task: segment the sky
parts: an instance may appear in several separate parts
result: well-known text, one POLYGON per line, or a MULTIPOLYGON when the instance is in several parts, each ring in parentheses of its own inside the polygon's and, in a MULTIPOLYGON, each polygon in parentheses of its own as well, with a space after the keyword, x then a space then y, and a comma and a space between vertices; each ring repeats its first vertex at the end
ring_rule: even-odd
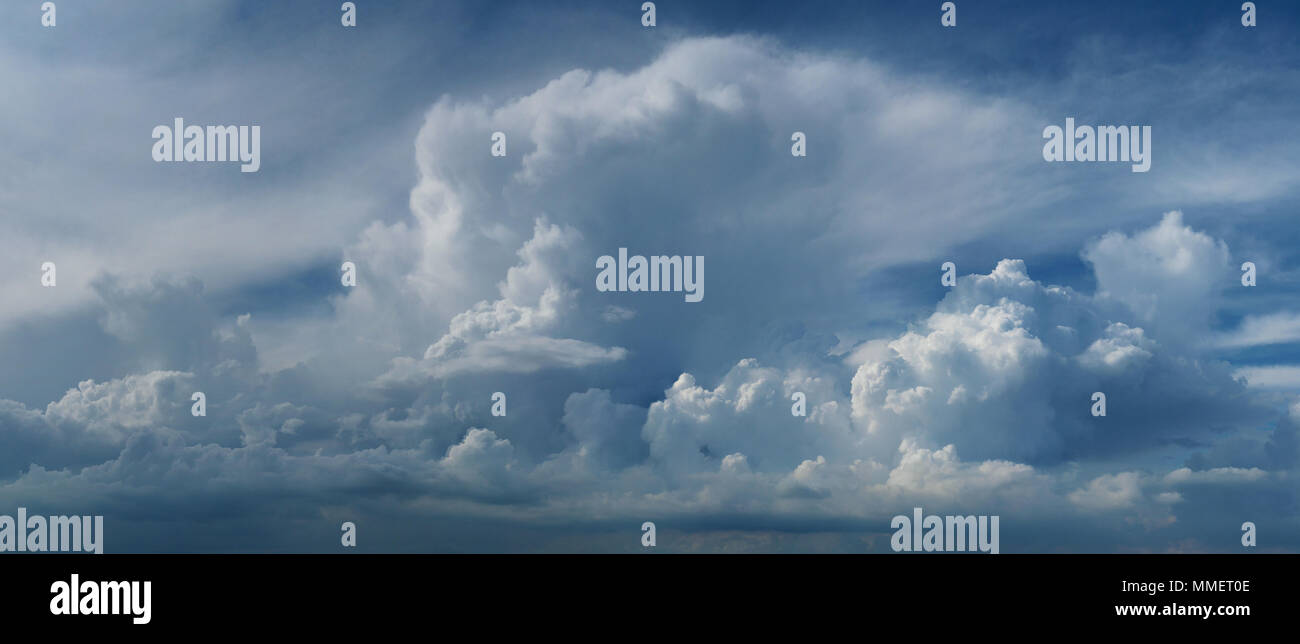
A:
POLYGON ((957 2, 957 26, 941 26, 940 2, 656 2, 656 25, 643 26, 641 2, 357 2, 356 27, 343 27, 339 1, 65 2, 46 28, 38 5, 9 7, 0 29, 0 136, 0 513, 104 515, 106 552, 341 552, 340 524, 353 522, 361 552, 643 552, 641 524, 655 522, 658 552, 890 552, 891 517, 925 513, 1000 516, 1001 552, 1227 552, 1300 551, 1300 225, 1296 220, 1300 127, 1300 6, 1262 0, 1248 28, 1238 2, 957 2), (180 116, 189 124, 260 126, 261 167, 154 161, 152 131, 180 116), (1151 165, 1045 162, 1043 130, 1070 117, 1080 124, 1151 126, 1151 165), (704 294, 599 291, 597 259, 627 254, 704 257, 704 294), (1258 545, 1242 547, 1242 523, 1257 525, 1258 545), (793 132, 805 133, 806 156, 791 155, 793 132), (1106 394, 1106 416, 1093 416, 1093 392, 1106 394), (57 265, 57 284, 42 285, 43 263, 57 265), (193 415, 192 393, 205 393, 206 415, 193 415), (494 132, 506 135, 505 156, 491 154, 494 132), (1256 285, 1243 286, 1243 262, 1255 264, 1256 285), (492 414, 494 392, 506 394, 505 416, 492 414), (343 262, 356 266, 355 286, 341 280, 343 262), (796 392, 806 398, 806 416, 791 414, 796 392), (955 285, 941 283, 945 262, 955 265, 955 285))

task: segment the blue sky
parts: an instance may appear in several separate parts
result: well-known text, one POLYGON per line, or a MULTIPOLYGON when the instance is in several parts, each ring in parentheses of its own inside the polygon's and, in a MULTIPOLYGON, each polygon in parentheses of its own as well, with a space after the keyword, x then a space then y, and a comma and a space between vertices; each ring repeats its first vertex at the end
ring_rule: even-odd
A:
POLYGON ((359 3, 357 28, 341 27, 337 2, 58 4, 58 26, 41 28, 38 10, 0 25, 0 69, 12 98, 0 105, 6 149, 0 163, 0 438, 0 507, 105 515, 108 551, 337 551, 339 523, 356 522, 365 551, 637 551, 642 521, 656 521, 661 550, 888 552, 889 518, 912 509, 1002 516, 1002 552, 1240 551, 1240 523, 1258 524, 1261 550, 1298 550, 1300 335, 1295 107, 1300 87, 1294 4, 1259 2, 1258 27, 1241 27, 1239 3, 958 3, 958 26, 939 26, 939 3, 657 2, 657 27, 643 28, 638 3, 359 3), (224 164, 154 163, 149 132, 179 116, 194 124, 260 124, 263 162, 255 174, 224 164), (1043 162, 1041 132, 1069 116, 1082 123, 1152 126, 1152 167, 1043 162), (694 304, 673 293, 598 293, 595 260, 625 246, 631 254, 704 255, 707 295, 694 304), (1089 415, 1091 392, 1107 392, 1107 417, 1089 415), (808 157, 790 156, 791 132, 807 133, 808 157), (43 261, 57 262, 58 286, 39 286, 43 261), (508 134, 507 156, 489 155, 492 132, 508 134), (341 262, 357 264, 357 287, 339 284, 341 262), (1257 264, 1258 286, 1240 285, 1241 262, 1257 264), (207 416, 190 415, 191 392, 206 392, 207 416), (794 391, 807 394, 808 416, 790 416, 794 391), (958 286, 941 286, 939 265, 954 262, 958 286), (494 391, 508 394, 507 416, 490 415, 494 391))

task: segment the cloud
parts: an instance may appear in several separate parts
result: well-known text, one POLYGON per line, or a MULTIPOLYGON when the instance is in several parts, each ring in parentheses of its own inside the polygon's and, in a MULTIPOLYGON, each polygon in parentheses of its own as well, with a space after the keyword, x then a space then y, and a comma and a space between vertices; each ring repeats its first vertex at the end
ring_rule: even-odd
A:
POLYGON ((1200 337, 1208 328, 1222 291, 1238 279, 1232 269, 1226 244, 1184 225, 1181 211, 1167 212, 1158 225, 1130 236, 1117 232, 1111 232, 1090 243, 1083 252, 1083 258, 1090 263, 1097 279, 1099 296, 1119 301, 1128 306, 1141 322, 1159 331, 1163 340, 1167 342, 1189 337, 1200 337))
POLYGON ((643 462, 648 455, 647 445, 640 439, 640 430, 646 419, 646 410, 639 406, 614 402, 607 390, 591 389, 585 392, 571 394, 565 402, 563 423, 576 440, 583 456, 612 469, 618 469, 643 462))
POLYGON ((1117 474, 1105 475, 1093 479, 1085 488, 1069 493, 1070 501, 1083 508, 1098 510, 1105 510, 1132 507, 1141 497, 1138 472, 1122 472, 1117 474))
POLYGON ((190 416, 190 394, 193 390, 193 374, 180 372, 157 371, 108 382, 83 381, 42 410, 32 410, 12 401, 0 400, 0 436, 8 447, 0 461, 0 479, 12 477, 35 465, 58 468, 78 468, 103 462, 117 454, 133 436, 162 432, 178 439, 201 440, 204 435, 184 419, 190 416), (160 425, 171 426, 161 430, 160 425))
POLYGON ((1038 495, 1034 488, 1042 485, 1044 478, 1027 465, 1003 460, 991 460, 978 463, 965 463, 960 460, 952 443, 936 450, 919 447, 915 441, 906 438, 899 446, 900 459, 898 464, 889 474, 887 485, 909 492, 942 500, 946 503, 959 504, 958 499, 973 499, 979 495, 1010 490, 1029 497, 1038 495))
POLYGON ((1166 482, 1173 485, 1188 483, 1227 483, 1257 481, 1267 476, 1267 473, 1257 468, 1244 469, 1240 468, 1225 467, 1201 471, 1193 471, 1188 468, 1181 468, 1169 473, 1165 478, 1166 482))
POLYGON ((449 332, 429 347, 419 361, 403 358, 394 361, 394 368, 379 379, 381 386, 423 375, 439 378, 465 372, 495 372, 530 373, 547 368, 575 368, 622 360, 628 352, 620 347, 607 348, 575 339, 548 337, 545 332, 560 325, 566 315, 573 315, 576 292, 555 269, 555 264, 564 263, 581 237, 574 229, 550 225, 540 219, 535 223, 534 236, 519 249, 521 264, 509 269, 505 281, 498 285, 502 298, 492 302, 482 301, 451 319, 449 332))
POLYGON ((1214 341, 1215 345, 1225 348, 1236 348, 1287 343, 1300 342, 1300 314, 1289 312, 1282 312, 1259 315, 1247 315, 1235 330, 1218 334, 1214 341))
POLYGON ((667 471, 677 474, 716 470, 724 457, 742 455, 748 467, 763 471, 788 470, 823 454, 852 453, 855 442, 848 416, 848 405, 828 380, 798 373, 783 374, 779 370, 762 366, 754 359, 744 359, 737 363, 716 387, 711 389, 699 385, 692 374, 683 373, 664 394, 663 400, 651 404, 641 435, 649 446, 651 459, 667 471), (797 390, 807 395, 809 412, 806 417, 791 416, 791 396, 797 390))
MULTIPOLYGON (((415 143, 418 180, 409 197, 411 217, 372 225, 343 254, 358 265, 362 281, 333 302, 336 314, 326 331, 276 331, 277 355, 326 356, 361 339, 393 364, 386 380, 510 369, 524 373, 553 364, 572 369, 636 359, 628 368, 665 373, 735 361, 731 345, 752 346, 770 337, 772 325, 800 309, 831 326, 849 327, 865 315, 889 315, 857 301, 852 280, 874 267, 906 262, 981 235, 987 228, 1025 213, 1030 180, 993 192, 982 178, 993 167, 1012 178, 1037 160, 995 142, 1020 139, 1037 148, 1037 134, 1022 132, 1026 106, 902 76, 866 60, 793 51, 758 37, 690 38, 672 43, 645 65, 630 71, 576 69, 560 74, 531 93, 499 101, 442 97, 427 111, 415 143), (710 265, 708 297, 693 309, 656 294, 599 294, 592 290, 596 258, 622 247, 634 254, 706 255, 710 265), (817 153, 796 161, 789 153, 790 131, 806 129, 817 153), (489 136, 499 130, 507 135, 507 156, 488 155, 489 136), (695 341, 722 332, 732 337, 728 343, 695 341), (827 274, 847 274, 846 280, 824 280, 827 274), (428 331, 448 328, 441 340, 428 331)), ((345 356, 351 364, 367 364, 367 356, 345 356)), ((655 389, 645 382, 638 393, 647 396, 655 389)))
POLYGON ((1234 371, 1234 375, 1243 379, 1251 388, 1288 390, 1292 391, 1300 389, 1300 366, 1288 365, 1270 365, 1266 366, 1259 366, 1243 367, 1234 371))
MULTIPOLYGON (((1021 260, 1002 260, 989 275, 964 276, 922 324, 887 343, 888 351, 877 345, 853 376, 853 418, 870 433, 891 436, 919 435, 939 445, 953 443, 963 452, 982 458, 1005 458, 1042 463, 1124 452, 1134 454, 1176 442, 1207 441, 1224 426, 1247 426, 1264 418, 1265 411, 1253 404, 1228 365, 1162 344, 1137 325, 1165 313, 1153 307, 1145 318, 1113 304, 1114 290, 1091 296, 1033 281, 1021 260), (1100 419, 1090 416, 1092 392, 1107 393, 1109 415, 1100 419)), ((1168 216, 1154 229, 1139 234, 1140 241, 1155 238, 1190 244, 1186 250, 1166 242, 1159 245, 1165 257, 1182 257, 1219 246, 1187 231, 1171 229, 1177 218, 1168 216)), ((1132 245, 1112 235, 1101 253, 1137 272, 1150 260, 1145 243, 1132 245)), ((1187 289, 1175 280, 1169 287, 1175 296, 1164 297, 1166 281, 1151 281, 1146 288, 1150 306, 1184 307, 1187 289)), ((1178 261, 1164 271, 1191 270, 1178 261)), ((1099 290, 1109 282, 1099 277, 1099 290)))

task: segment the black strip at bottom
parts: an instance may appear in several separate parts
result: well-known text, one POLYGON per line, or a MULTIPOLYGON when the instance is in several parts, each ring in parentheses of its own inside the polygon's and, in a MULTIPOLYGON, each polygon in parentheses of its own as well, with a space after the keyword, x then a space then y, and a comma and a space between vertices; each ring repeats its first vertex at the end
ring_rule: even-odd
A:
POLYGON ((283 632, 334 636, 350 631, 454 640, 523 636, 610 639, 719 635, 732 639, 802 633, 804 639, 868 639, 899 629, 924 641, 962 639, 982 633, 1057 642, 1074 627, 1115 632, 1252 633, 1276 627, 1294 635, 1300 555, 1228 555, 657 555, 632 555, 0 555, 0 615, 7 626, 26 626, 48 635, 87 630, 131 636, 283 632))

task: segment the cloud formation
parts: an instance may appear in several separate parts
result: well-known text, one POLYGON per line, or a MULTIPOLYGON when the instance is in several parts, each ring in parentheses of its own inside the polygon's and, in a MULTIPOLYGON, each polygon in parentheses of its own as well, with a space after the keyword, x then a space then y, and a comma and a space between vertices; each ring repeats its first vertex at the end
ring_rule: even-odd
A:
MULTIPOLYGON (((686 38, 632 70, 567 70, 532 92, 502 100, 441 97, 427 110, 415 140, 415 181, 404 216, 374 219, 341 248, 358 267, 358 286, 312 293, 310 311, 243 310, 244 298, 216 298, 200 278, 107 270, 87 282, 94 298, 76 305, 104 341, 105 375, 78 378, 47 406, 0 400, 0 503, 93 508, 126 526, 128 548, 156 548, 149 532, 176 520, 213 524, 242 548, 321 549, 339 516, 384 527, 375 543, 394 549, 522 549, 499 526, 564 533, 559 549, 615 548, 593 536, 651 519, 685 532, 854 532, 876 549, 892 515, 915 508, 1006 516, 1003 550, 1154 548, 1196 537, 1220 548, 1231 502, 1265 491, 1244 506, 1265 521, 1296 505, 1296 430, 1287 399, 1262 395, 1213 349, 1292 339, 1285 314, 1259 311, 1231 332, 1215 325, 1237 277, 1226 241, 1186 223, 1180 211, 1075 241, 1094 288, 1056 285, 1036 275, 1037 264, 999 254, 941 293, 934 258, 1000 237, 1060 195, 1036 164, 1035 105, 907 76, 869 59, 789 50, 768 39, 686 38), (636 252, 708 256, 710 285, 703 303, 656 295, 596 292, 596 258, 624 247, 636 252), (809 157, 791 158, 788 137, 796 129, 809 134, 809 157), (492 131, 507 133, 509 154, 499 159, 486 152, 492 131), (440 540, 418 540, 409 525, 440 521, 440 540), (877 285, 892 280, 916 301, 891 300, 877 285), (193 391, 208 394, 208 416, 189 415, 193 391), (508 416, 491 416, 489 395, 508 394, 508 416), (1107 394, 1108 415, 1091 416, 1091 394, 1107 394), (302 530, 269 537, 281 516, 302 530), (791 415, 795 393, 806 396, 806 416, 791 415)), ((1300 526, 1280 520, 1274 533, 1300 546, 1300 526)), ((337 282, 333 258, 309 280, 337 282)), ((186 531, 195 549, 223 543, 186 531)))

